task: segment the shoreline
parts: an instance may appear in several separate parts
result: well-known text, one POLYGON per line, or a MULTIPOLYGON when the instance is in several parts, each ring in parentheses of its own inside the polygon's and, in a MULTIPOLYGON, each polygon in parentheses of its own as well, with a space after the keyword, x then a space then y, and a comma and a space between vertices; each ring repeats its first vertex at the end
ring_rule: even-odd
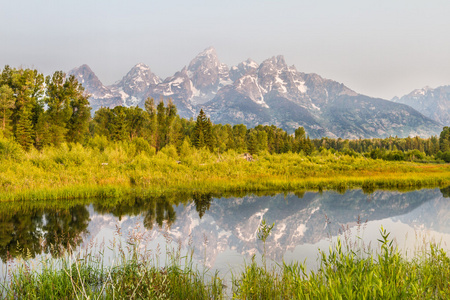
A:
POLYGON ((316 191, 331 190, 342 191, 359 188, 368 193, 378 189, 397 189, 445 187, 450 185, 450 164, 432 164, 409 162, 396 162, 370 159, 359 157, 326 155, 306 156, 295 154, 267 154, 258 156, 250 163, 233 152, 218 155, 197 151, 190 156, 181 159, 169 157, 161 152, 155 155, 140 154, 136 156, 115 157, 118 153, 97 153, 92 149, 80 147, 76 149, 78 157, 73 157, 75 149, 55 155, 51 153, 30 152, 20 161, 5 161, 0 168, 0 201, 66 200, 85 198, 111 198, 132 195, 140 196, 185 193, 210 193, 312 190, 316 191), (66 155, 67 159, 61 159, 60 155, 66 155))

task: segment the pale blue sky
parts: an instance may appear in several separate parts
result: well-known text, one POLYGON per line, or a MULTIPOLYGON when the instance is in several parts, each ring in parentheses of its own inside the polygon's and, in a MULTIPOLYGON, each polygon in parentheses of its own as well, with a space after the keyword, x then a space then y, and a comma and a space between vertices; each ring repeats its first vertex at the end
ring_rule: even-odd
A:
POLYGON ((281 0, 277 1, 261 0, 194 1, 184 0, 153 1, 149 0, 53 1, 25 0, 0 1, 0 68, 7 64, 14 67, 34 67, 48 75, 57 70, 67 71, 84 63, 88 64, 104 84, 111 84, 126 74, 133 65, 142 62, 150 66, 153 72, 164 78, 179 70, 207 46, 214 46, 221 61, 232 66, 250 57, 258 62, 275 55, 283 54, 288 64, 296 66, 299 71, 313 73, 341 82, 358 92, 376 97, 390 98, 408 93, 414 89, 428 86, 450 85, 450 1, 382 0, 357 1, 315 0, 307 1, 281 0))

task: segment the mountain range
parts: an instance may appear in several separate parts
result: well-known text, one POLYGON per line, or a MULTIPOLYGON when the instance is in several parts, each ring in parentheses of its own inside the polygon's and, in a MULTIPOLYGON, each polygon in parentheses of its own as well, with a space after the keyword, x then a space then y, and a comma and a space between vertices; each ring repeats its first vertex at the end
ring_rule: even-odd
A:
POLYGON ((423 114, 428 117, 444 125, 449 126, 450 124, 450 86, 449 85, 445 86, 441 86, 434 89, 427 86, 421 89, 417 89, 406 95, 400 98, 396 97, 393 98, 392 101, 409 105, 423 114))
MULTIPOLYGON (((164 80, 153 73, 147 65, 140 63, 136 65, 118 82, 106 87, 86 64, 67 72, 79 80, 91 96, 89 100, 94 111, 101 107, 114 107, 119 105, 144 107, 145 98, 150 97, 167 101, 170 97, 176 105, 180 116, 186 118, 195 118, 202 108, 214 123, 244 124, 248 127, 259 125, 275 125, 291 133, 301 125, 312 138, 319 138, 325 136, 335 138, 381 138, 389 136, 419 136, 424 137, 439 134, 444 124, 448 122, 444 117, 439 118, 416 105, 405 97, 391 101, 366 96, 358 93, 338 82, 324 78, 314 73, 308 74, 300 72, 293 66, 288 66, 283 56, 268 58, 259 64, 250 58, 230 68, 219 60, 215 49, 211 47, 198 54, 186 67, 164 80)), ((438 115, 439 109, 432 105, 434 112, 438 115)), ((443 101, 442 108, 448 102, 443 101)))

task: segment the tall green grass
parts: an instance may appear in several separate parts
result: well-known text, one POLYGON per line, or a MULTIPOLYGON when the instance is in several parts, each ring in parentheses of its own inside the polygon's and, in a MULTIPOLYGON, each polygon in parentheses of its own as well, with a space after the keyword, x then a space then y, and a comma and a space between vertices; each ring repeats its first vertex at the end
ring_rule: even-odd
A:
POLYGON ((389 238, 389 233, 382 229, 380 233, 380 250, 376 253, 361 253, 362 249, 349 249, 338 239, 337 243, 334 248, 330 248, 329 252, 320 252, 320 263, 317 271, 307 272, 305 265, 298 263, 282 264, 268 271, 265 267, 259 265, 253 260, 233 282, 233 297, 239 299, 448 299, 450 295, 450 259, 445 251, 432 243, 422 255, 407 259, 400 253, 389 238))
POLYGON ((198 269, 193 263, 191 251, 182 257, 180 248, 166 248, 165 266, 161 266, 161 260, 158 250, 147 249, 144 244, 147 237, 143 233, 133 232, 124 242, 120 238, 120 227, 114 239, 106 246, 102 244, 98 245, 91 243, 83 249, 73 252, 69 249, 62 258, 55 258, 49 255, 42 257, 38 263, 30 262, 30 257, 26 256, 16 262, 17 266, 14 270, 8 270, 8 277, 1 284, 0 296, 4 299, 219 299, 223 293, 222 279, 216 274, 210 275, 198 269), (111 258, 105 253, 108 249, 114 251, 111 258))
POLYGON ((450 299, 450 258, 443 249, 434 244, 429 244, 426 250, 409 259, 400 253, 389 237, 389 233, 382 228, 380 234, 378 251, 369 253, 362 247, 351 247, 339 239, 327 252, 318 250, 319 264, 317 271, 308 271, 305 265, 298 262, 277 264, 272 267, 267 267, 264 261, 261 265, 253 258, 250 264, 246 265, 241 273, 234 274, 230 283, 218 273, 211 274, 207 271, 200 271, 192 261, 192 251, 183 257, 178 247, 167 250, 166 264, 162 267, 157 253, 151 252, 140 244, 146 239, 141 235, 135 235, 128 238, 126 244, 120 244, 110 265, 105 262, 104 252, 97 249, 89 248, 76 254, 69 253, 60 260, 45 258, 41 260, 39 267, 34 269, 25 261, 15 270, 10 272, 8 281, 3 282, 1 292, 4 299, 220 299, 224 298, 243 299, 450 299))
POLYGON ((99 148, 70 144, 62 144, 60 148, 46 148, 40 151, 34 149, 17 156, 0 157, 0 201, 90 198, 109 198, 140 194, 160 194, 190 192, 268 191, 272 190, 287 191, 311 189, 312 190, 362 188, 368 191, 383 188, 409 188, 432 187, 450 185, 450 166, 443 164, 425 164, 406 162, 391 162, 338 154, 327 151, 316 152, 309 156, 291 153, 277 154, 262 153, 249 162, 241 155, 233 151, 219 154, 203 150, 190 149, 182 157, 173 149, 161 150, 157 154, 153 151, 138 151, 132 144, 118 143, 99 148))

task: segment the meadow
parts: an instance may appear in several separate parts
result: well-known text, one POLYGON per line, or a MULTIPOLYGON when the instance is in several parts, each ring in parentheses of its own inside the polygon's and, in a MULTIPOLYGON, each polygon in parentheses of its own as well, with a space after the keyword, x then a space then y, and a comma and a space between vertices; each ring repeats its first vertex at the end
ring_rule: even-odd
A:
POLYGON ((274 190, 282 191, 334 189, 340 191, 355 188, 362 188, 368 192, 378 189, 400 189, 445 186, 450 185, 450 168, 447 164, 398 161, 388 161, 361 156, 354 156, 328 150, 315 151, 309 156, 298 153, 270 154, 266 151, 253 155, 252 161, 248 161, 243 154, 230 150, 220 153, 213 153, 206 149, 197 149, 185 142, 179 150, 172 145, 167 146, 156 153, 154 148, 134 142, 109 142, 104 138, 95 138, 86 146, 76 143, 64 143, 59 147, 48 147, 41 150, 32 149, 26 152, 12 141, 4 140, 0 142, 0 201, 33 200, 55 200, 83 198, 101 198, 118 197, 132 194, 149 195, 156 195, 185 192, 267 191, 274 190))

